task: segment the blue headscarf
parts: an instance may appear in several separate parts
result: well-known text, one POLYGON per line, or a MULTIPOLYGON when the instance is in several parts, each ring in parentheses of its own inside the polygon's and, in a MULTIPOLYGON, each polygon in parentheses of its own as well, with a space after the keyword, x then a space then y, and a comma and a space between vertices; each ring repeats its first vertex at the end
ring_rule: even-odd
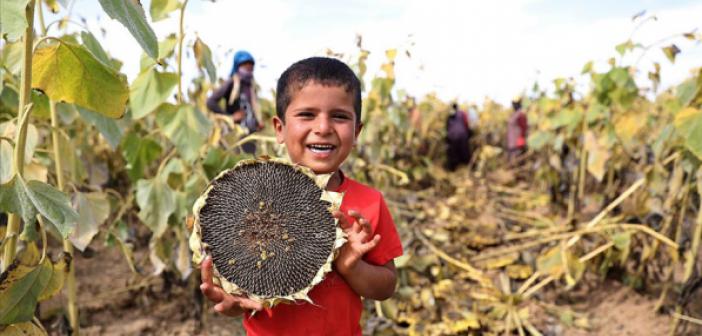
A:
POLYGON ((233 58, 233 66, 230 73, 230 77, 232 77, 237 71, 239 67, 242 63, 248 62, 255 63, 253 56, 248 52, 244 50, 240 50, 235 53, 235 54, 233 58))

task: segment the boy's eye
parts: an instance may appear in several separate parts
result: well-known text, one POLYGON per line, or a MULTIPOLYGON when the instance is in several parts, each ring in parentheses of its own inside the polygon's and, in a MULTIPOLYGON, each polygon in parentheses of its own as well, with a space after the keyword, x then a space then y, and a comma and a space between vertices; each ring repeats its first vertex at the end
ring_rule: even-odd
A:
POLYGON ((350 114, 346 113, 335 113, 334 115, 333 113, 333 118, 337 119, 346 120, 351 120, 352 118, 352 116, 350 114))
POLYGON ((297 115, 298 117, 307 118, 312 118, 314 117, 314 113, 309 111, 300 111, 302 112, 298 112, 297 115))

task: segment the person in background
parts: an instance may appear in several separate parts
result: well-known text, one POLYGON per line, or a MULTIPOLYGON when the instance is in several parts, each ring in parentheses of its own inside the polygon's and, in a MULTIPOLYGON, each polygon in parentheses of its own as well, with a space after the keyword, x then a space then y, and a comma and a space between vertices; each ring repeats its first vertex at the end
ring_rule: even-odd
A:
POLYGON ((447 166, 448 170, 453 171, 458 168, 458 166, 469 163, 472 155, 470 144, 470 140, 472 133, 467 115, 465 111, 460 110, 457 103, 453 103, 451 113, 447 120, 446 127, 447 133, 446 137, 447 145, 447 166))
POLYGON ((513 112, 508 121, 507 128, 507 149, 509 162, 514 162, 518 157, 526 152, 527 148, 528 122, 526 114, 522 108, 522 100, 520 96, 512 100, 513 112))
MULTIPOLYGON (((256 85, 253 75, 255 61, 252 55, 248 51, 240 50, 235 53, 233 60, 233 65, 228 79, 218 88, 213 93, 207 100, 206 104, 209 110, 215 113, 221 114, 230 115, 235 123, 239 124, 250 134, 259 130, 262 128, 262 120, 257 98, 256 85), (224 101, 223 107, 220 103, 224 101)), ((255 154, 256 147, 254 142, 247 142, 242 147, 243 151, 250 154, 255 154)))

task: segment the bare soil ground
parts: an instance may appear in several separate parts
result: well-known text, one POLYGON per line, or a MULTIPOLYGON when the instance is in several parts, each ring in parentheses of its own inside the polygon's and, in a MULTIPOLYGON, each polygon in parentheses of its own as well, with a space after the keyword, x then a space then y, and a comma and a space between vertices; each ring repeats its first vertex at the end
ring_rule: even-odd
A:
MULTIPOLYGON (((214 313, 209 305, 203 314, 196 300, 195 286, 169 276, 151 276, 137 275, 131 272, 124 258, 118 249, 99 248, 90 259, 77 254, 75 262, 77 272, 82 334, 87 335, 241 335, 245 334, 241 326, 241 320, 220 316, 214 313)), ((640 294, 616 281, 608 280, 597 285, 568 293, 566 298, 547 291, 542 298, 544 302, 556 302, 549 314, 542 310, 533 317, 535 324, 544 335, 668 335, 671 323, 670 316, 653 312, 657 297, 640 294), (572 322, 552 310, 572 310, 578 318, 584 316, 589 328, 575 327, 572 322)), ((62 335, 67 333, 66 324, 63 314, 64 299, 61 295, 41 305, 40 314, 51 335, 62 335)), ((689 326, 684 334, 701 335, 702 331, 699 327, 689 326)), ((702 304, 693 304, 695 312, 690 313, 695 316, 702 316, 702 304)), ((697 301, 702 302, 702 295, 697 295, 697 301)))

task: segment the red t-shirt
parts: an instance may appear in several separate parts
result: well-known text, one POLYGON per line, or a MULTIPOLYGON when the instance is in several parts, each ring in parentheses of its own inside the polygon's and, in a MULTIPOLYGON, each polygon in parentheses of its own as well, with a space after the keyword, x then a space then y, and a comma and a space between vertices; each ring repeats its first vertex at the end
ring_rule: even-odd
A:
MULTIPOLYGON (((308 294, 314 305, 303 301, 290 304, 283 304, 258 312, 251 318, 247 313, 243 323, 248 335, 302 335, 306 336, 327 335, 361 335, 360 321, 362 309, 361 299, 338 273, 334 270, 327 274, 324 280, 313 288, 308 294)), ((383 197, 377 190, 346 177, 336 191, 345 193, 340 208, 345 214, 350 210, 356 210, 370 223, 374 234, 379 234, 381 239, 378 245, 363 257, 366 262, 376 265, 383 265, 402 255, 402 246, 393 221, 383 197)), ((353 218, 347 215, 347 219, 352 223, 353 218)))

